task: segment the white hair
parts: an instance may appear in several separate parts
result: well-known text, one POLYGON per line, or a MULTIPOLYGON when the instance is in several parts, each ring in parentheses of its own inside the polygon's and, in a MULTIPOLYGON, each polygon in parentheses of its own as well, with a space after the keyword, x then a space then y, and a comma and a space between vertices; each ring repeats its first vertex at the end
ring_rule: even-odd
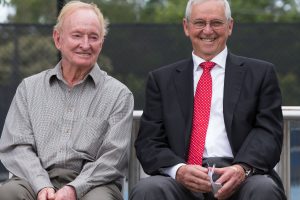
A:
MULTIPOLYGON (((185 17, 187 21, 189 21, 191 13, 192 7, 192 5, 205 2, 209 1, 213 1, 211 0, 189 0, 186 7, 185 17)), ((215 1, 219 1, 224 3, 225 17, 226 15, 227 20, 231 20, 232 19, 231 14, 231 9, 228 1, 226 0, 212 0, 215 1)))

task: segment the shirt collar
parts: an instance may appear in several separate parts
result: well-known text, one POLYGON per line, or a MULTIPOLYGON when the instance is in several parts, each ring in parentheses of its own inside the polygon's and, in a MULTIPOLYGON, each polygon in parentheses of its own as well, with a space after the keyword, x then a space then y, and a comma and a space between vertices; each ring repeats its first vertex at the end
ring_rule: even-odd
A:
MULTIPOLYGON (((87 81, 85 80, 89 79, 93 82, 94 86, 98 85, 102 79, 101 77, 103 73, 98 64, 96 63, 92 69, 86 76, 83 80, 82 82, 87 81)), ((65 82, 62 75, 61 64, 61 62, 59 62, 54 68, 49 70, 48 80, 50 85, 51 85, 56 78, 56 80, 60 80, 64 82, 65 82)))
MULTIPOLYGON (((222 51, 211 60, 209 61, 216 63, 216 65, 224 69, 225 69, 227 54, 228 56, 228 50, 226 46, 223 51, 222 51)), ((192 57, 194 65, 194 72, 197 71, 199 65, 203 62, 205 62, 205 60, 200 57, 199 57, 192 52, 192 57)))

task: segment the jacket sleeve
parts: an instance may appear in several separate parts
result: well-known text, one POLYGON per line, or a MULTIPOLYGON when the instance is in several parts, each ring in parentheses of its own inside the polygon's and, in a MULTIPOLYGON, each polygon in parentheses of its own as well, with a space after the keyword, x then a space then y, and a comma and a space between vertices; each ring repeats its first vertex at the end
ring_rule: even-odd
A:
POLYGON ((165 129, 165 121, 164 112, 162 96, 162 87, 159 86, 157 79, 151 71, 148 77, 146 85, 146 96, 144 109, 142 117, 141 117, 139 133, 135 142, 136 153, 139 160, 143 168, 146 173, 151 175, 163 173, 161 171, 162 168, 169 167, 173 166, 179 163, 185 163, 184 159, 183 159, 174 153, 169 145, 167 133, 168 130, 165 129))
POLYGON ((260 85, 258 92, 255 108, 255 116, 253 122, 253 127, 251 128, 249 133, 235 157, 234 162, 237 163, 242 162, 247 164, 255 168, 261 172, 266 173, 272 170, 279 161, 282 147, 283 135, 283 119, 281 107, 282 103, 280 90, 277 78, 275 72, 273 64, 272 66, 268 66, 260 85))

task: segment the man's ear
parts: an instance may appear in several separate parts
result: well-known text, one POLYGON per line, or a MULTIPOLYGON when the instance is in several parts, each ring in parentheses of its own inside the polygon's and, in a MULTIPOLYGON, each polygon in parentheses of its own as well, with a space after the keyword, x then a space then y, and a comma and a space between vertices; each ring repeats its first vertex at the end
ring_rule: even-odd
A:
POLYGON ((231 35, 233 30, 234 21, 232 18, 229 22, 229 37, 231 35))
POLYGON ((60 36, 60 32, 58 30, 54 29, 53 32, 52 36, 53 38, 54 43, 57 49, 60 50, 61 46, 61 43, 60 38, 61 40, 60 36))
POLYGON ((188 22, 186 18, 184 18, 183 21, 183 28, 186 36, 189 37, 189 27, 187 26, 189 26, 188 22))

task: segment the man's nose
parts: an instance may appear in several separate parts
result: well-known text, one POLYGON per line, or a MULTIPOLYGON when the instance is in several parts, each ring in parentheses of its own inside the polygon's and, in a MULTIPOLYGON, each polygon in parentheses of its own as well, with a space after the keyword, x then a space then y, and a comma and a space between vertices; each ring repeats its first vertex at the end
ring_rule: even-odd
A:
POLYGON ((81 41, 81 46, 84 48, 88 48, 90 46, 89 41, 89 40, 88 36, 84 36, 81 41))
POLYGON ((213 30, 212 25, 211 27, 210 23, 206 23, 203 29, 204 32, 212 32, 213 30))

